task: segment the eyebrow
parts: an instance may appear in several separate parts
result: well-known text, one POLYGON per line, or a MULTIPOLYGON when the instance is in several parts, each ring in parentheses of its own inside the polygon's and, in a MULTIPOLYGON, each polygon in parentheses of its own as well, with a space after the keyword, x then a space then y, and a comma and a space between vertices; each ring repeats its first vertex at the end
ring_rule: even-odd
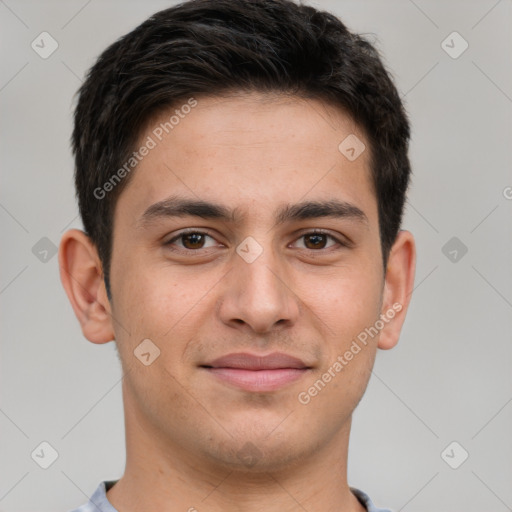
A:
MULTIPOLYGON (((148 207, 137 221, 138 225, 145 227, 159 220, 166 218, 193 216, 208 219, 217 219, 228 222, 242 222, 246 215, 238 208, 230 209, 223 205, 202 200, 193 200, 178 196, 171 196, 148 207)), ((275 213, 276 225, 293 221, 325 217, 330 217, 347 219, 368 225, 368 219, 365 213, 357 206, 345 201, 334 199, 322 201, 309 201, 281 206, 275 213)))

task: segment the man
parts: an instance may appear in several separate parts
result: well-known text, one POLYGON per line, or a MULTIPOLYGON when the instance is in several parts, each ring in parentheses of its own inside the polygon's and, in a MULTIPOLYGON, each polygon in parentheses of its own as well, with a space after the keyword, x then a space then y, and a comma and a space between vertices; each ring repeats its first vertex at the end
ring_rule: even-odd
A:
POLYGON ((71 229, 63 236, 59 253, 61 279, 86 338, 96 344, 115 340, 122 366, 127 455, 125 473, 119 480, 103 481, 80 512, 213 511, 377 511, 367 494, 347 483, 347 458, 351 417, 367 386, 377 348, 389 349, 397 343, 412 292, 415 263, 414 237, 400 227, 410 170, 408 156, 409 124, 396 90, 373 47, 332 15, 288 0, 193 0, 158 13, 108 48, 94 65, 80 91, 73 136, 77 194, 85 232, 71 229))

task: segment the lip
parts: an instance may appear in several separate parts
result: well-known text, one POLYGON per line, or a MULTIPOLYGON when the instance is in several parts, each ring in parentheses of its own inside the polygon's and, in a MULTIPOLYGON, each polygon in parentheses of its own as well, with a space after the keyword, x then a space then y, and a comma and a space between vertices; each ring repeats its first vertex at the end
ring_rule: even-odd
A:
POLYGON ((297 358, 281 352, 275 352, 265 355, 261 355, 246 353, 232 353, 221 357, 203 366, 208 366, 214 368, 231 368, 249 370, 270 370, 290 368, 293 369, 304 369, 308 368, 308 364, 297 358))
POLYGON ((201 367, 216 378, 224 382, 245 390, 255 392, 274 391, 300 379, 312 368, 300 359, 284 353, 275 352, 267 355, 258 355, 246 353, 234 353, 223 356, 201 367))

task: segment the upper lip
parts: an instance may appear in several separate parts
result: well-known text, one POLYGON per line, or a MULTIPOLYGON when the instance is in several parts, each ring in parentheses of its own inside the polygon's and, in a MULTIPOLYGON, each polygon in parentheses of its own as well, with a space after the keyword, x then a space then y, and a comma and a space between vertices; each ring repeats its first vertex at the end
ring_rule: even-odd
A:
POLYGON ((230 368, 250 370, 261 370, 284 369, 290 368, 295 369, 306 369, 310 367, 300 359, 281 352, 276 352, 266 355, 258 355, 247 353, 232 353, 218 358, 208 363, 200 366, 215 368, 230 368))

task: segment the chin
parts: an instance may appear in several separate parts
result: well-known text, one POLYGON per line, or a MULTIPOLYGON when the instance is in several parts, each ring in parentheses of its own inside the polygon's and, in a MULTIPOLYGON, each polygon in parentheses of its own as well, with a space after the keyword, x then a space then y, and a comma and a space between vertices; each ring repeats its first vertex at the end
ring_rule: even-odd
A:
POLYGON ((303 459, 314 452, 315 446, 307 445, 299 439, 295 439, 291 433, 281 432, 276 435, 267 435, 273 429, 265 429, 264 433, 257 434, 256 432, 235 435, 217 444, 210 443, 207 448, 207 456, 215 465, 219 465, 230 471, 257 475, 261 473, 278 472, 290 469, 296 465, 300 465, 303 459))

